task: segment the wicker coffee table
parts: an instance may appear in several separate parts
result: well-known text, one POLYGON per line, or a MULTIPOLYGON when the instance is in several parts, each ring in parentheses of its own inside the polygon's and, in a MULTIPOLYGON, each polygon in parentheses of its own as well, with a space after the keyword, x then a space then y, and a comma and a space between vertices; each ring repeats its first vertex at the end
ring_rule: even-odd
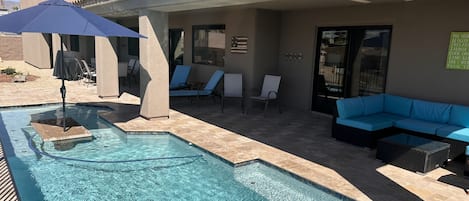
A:
POLYGON ((380 139, 378 142, 376 157, 384 162, 398 166, 411 171, 425 173, 441 166, 449 159, 449 150, 450 146, 449 144, 403 133, 380 139))

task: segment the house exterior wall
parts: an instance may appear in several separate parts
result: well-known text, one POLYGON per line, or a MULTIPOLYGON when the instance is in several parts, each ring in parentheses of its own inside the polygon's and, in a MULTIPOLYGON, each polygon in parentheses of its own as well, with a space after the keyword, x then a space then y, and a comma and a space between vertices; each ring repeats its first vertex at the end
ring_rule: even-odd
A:
POLYGON ((187 14, 170 15, 169 20, 169 28, 182 28, 184 31, 184 65, 192 65, 192 68, 189 80, 192 81, 207 81, 215 70, 223 70, 227 73, 243 73, 244 77, 244 83, 248 85, 252 82, 245 76, 253 73, 252 72, 254 61, 254 53, 252 50, 254 43, 251 43, 255 34, 254 30, 255 22, 254 24, 255 14, 254 10, 230 10, 232 11, 208 12, 195 12, 187 14), (210 65, 196 64, 192 63, 192 25, 213 25, 215 24, 225 24, 225 34, 226 38, 225 45, 225 67, 210 65), (231 38, 233 36, 248 36, 248 50, 247 54, 230 54, 231 38))
POLYGON ((195 12, 183 14, 170 15, 169 22, 170 28, 182 28, 184 31, 184 64, 193 66, 189 80, 194 81, 207 81, 215 70, 220 69, 225 71, 225 73, 242 73, 243 77, 244 87, 248 96, 258 93, 261 86, 264 73, 268 72, 274 74, 278 74, 277 63, 277 57, 279 37, 279 13, 273 11, 269 11, 253 9, 234 9, 215 12, 195 12), (226 37, 224 67, 210 65, 196 64, 192 63, 192 25, 211 25, 213 24, 224 24, 226 37), (231 41, 232 36, 244 36, 248 37, 248 49, 246 54, 230 53, 231 41))
POLYGON ((23 49, 23 57, 25 62, 30 64, 38 68, 45 69, 52 68, 51 64, 50 49, 51 41, 47 34, 35 33, 22 33, 23 49))
MULTIPOLYGON (((44 69, 51 68, 50 49, 49 47, 52 45, 52 41, 45 35, 40 33, 22 33, 23 49, 23 57, 24 61, 38 68, 42 68, 44 69)), ((21 9, 23 9, 34 6, 43 1, 44 0, 21 0, 20 5, 21 9)))
POLYGON ((265 10, 256 10, 255 38, 251 42, 255 43, 255 48, 253 72, 252 77, 254 84, 254 90, 259 96, 263 81, 264 74, 279 75, 278 62, 277 58, 278 58, 279 47, 280 33, 280 12, 265 10))
POLYGON ((449 40, 451 31, 469 31, 469 25, 464 9, 469 7, 469 2, 464 0, 452 0, 451 2, 439 0, 431 0, 423 2, 419 1, 396 4, 369 5, 365 6, 340 8, 325 8, 300 11, 283 12, 281 21, 280 42, 280 48, 278 60, 280 73, 282 77, 281 91, 285 103, 290 106, 306 110, 311 108, 313 81, 313 71, 315 63, 316 40, 317 28, 325 26, 383 25, 393 25, 386 88, 385 92, 415 98, 469 105, 469 86, 467 82, 469 71, 451 70, 445 69, 449 40), (303 60, 290 61, 281 56, 289 52, 295 52, 304 54, 303 60))

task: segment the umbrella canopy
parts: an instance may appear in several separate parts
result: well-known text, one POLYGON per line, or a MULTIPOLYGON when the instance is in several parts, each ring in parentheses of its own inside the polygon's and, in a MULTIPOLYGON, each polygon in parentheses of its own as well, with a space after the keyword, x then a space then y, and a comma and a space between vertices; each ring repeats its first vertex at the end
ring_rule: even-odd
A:
POLYGON ((70 3, 60 0, 50 0, 38 4, 37 6, 32 7, 8 14, 9 15, 0 16, 0 31, 16 33, 30 32, 45 33, 55 33, 69 35, 96 36, 111 37, 109 36, 124 37, 131 37, 136 38, 145 37, 138 33, 102 17, 85 10, 70 3))
MULTIPOLYGON (((5 15, 0 16, 0 32, 25 33, 23 32, 46 33, 53 33, 60 34, 61 42, 61 66, 64 66, 63 62, 62 35, 68 35, 97 36, 108 37, 122 37, 145 38, 145 36, 140 35, 140 34, 120 25, 102 17, 94 14, 72 4, 61 0, 47 0, 35 6, 5 15)), ((64 119, 66 118, 65 111, 65 101, 66 91, 64 83, 64 79, 62 76, 62 86, 60 89, 62 96, 64 119)), ((65 120, 64 123, 64 132, 66 129, 65 120)))

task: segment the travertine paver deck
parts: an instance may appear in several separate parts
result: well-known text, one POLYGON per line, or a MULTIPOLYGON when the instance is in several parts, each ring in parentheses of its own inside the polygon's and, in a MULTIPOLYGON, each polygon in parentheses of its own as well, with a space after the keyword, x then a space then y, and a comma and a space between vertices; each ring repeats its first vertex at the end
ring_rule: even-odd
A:
MULTIPOLYGON (((118 99, 102 100, 97 97, 96 87, 87 87, 74 82, 67 82, 68 92, 67 102, 84 102, 109 106, 116 111, 103 113, 101 116, 126 131, 168 131, 234 163, 257 159, 261 159, 343 194, 358 200, 469 200, 469 196, 464 192, 465 180, 453 174, 460 174, 460 167, 456 166, 445 169, 439 168, 425 175, 421 175, 390 165, 386 165, 374 158, 374 151, 357 147, 344 143, 336 141, 330 137, 330 118, 315 114, 287 109, 283 114, 271 113, 265 119, 260 111, 253 111, 248 115, 244 115, 239 112, 239 108, 227 108, 224 113, 219 112, 219 106, 201 101, 192 105, 185 99, 171 100, 174 110, 170 110, 170 119, 146 120, 138 116, 138 98, 129 94, 125 93, 118 99)), ((50 79, 51 70, 38 70, 21 63, 12 63, 20 68, 24 68, 34 74, 39 73, 45 76, 36 82, 24 83, 0 83, 0 106, 27 105, 60 102, 60 95, 58 89, 61 81, 50 79)))

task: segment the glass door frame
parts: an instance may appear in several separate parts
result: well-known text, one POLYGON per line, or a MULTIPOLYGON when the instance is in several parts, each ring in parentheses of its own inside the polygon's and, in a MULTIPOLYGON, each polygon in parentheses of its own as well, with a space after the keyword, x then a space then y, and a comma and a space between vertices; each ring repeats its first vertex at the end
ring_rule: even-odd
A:
MULTIPOLYGON (((172 34, 175 33, 181 33, 186 34, 183 32, 185 32, 183 28, 172 28, 168 29, 168 60, 170 77, 170 79, 172 75, 176 65, 175 63, 175 59, 176 59, 173 51, 171 51, 172 47, 177 46, 177 44, 173 44, 172 38, 172 34)), ((184 40, 184 38, 181 39, 184 40)))
POLYGON ((353 66, 355 58, 348 58, 352 55, 357 55, 358 48, 355 46, 359 46, 361 41, 356 40, 356 35, 359 31, 374 30, 382 30, 386 29, 389 30, 389 45, 387 55, 388 59, 386 65, 387 67, 384 79, 384 92, 386 89, 387 77, 387 73, 389 66, 389 58, 391 47, 392 39, 392 35, 393 25, 369 25, 367 26, 339 26, 317 27, 316 32, 316 43, 315 61, 313 65, 313 88, 311 106, 311 110, 320 112, 325 113, 333 113, 329 109, 320 107, 317 106, 319 91, 319 85, 318 78, 320 67, 321 48, 322 40, 322 33, 325 31, 347 31, 347 39, 348 43, 346 48, 346 52, 344 56, 344 74, 342 82, 343 84, 343 89, 342 94, 343 98, 347 98, 351 96, 351 90, 352 76, 353 66))

